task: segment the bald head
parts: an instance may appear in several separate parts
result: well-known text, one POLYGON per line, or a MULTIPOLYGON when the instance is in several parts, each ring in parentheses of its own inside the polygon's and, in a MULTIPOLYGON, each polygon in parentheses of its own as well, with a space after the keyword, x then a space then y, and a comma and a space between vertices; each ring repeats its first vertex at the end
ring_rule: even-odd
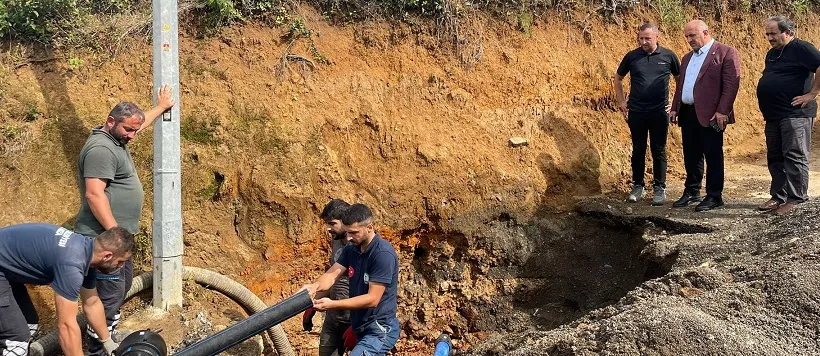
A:
POLYGON ((700 20, 693 20, 685 25, 684 30, 685 37, 693 51, 697 51, 712 40, 708 27, 704 21, 700 20))
POLYGON ((694 30, 701 31, 708 30, 708 26, 707 25, 704 21, 697 19, 689 22, 685 25, 685 29, 689 28, 693 28, 694 30))

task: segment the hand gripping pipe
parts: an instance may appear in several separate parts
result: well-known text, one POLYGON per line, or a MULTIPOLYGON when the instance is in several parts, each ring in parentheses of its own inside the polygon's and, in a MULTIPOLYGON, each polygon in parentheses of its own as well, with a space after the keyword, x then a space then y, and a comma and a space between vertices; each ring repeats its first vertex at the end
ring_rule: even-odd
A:
MULTIPOLYGON (((264 302, 242 285, 221 274, 201 268, 183 266, 183 278, 192 279, 199 284, 216 290, 231 298, 243 307, 250 314, 259 313, 267 308, 264 302)), ((30 344, 29 351, 29 356, 43 356, 57 354, 60 350, 58 332, 55 330, 30 344)), ((294 351, 281 325, 275 325, 268 330, 277 354, 283 356, 295 356, 294 351)), ((127 294, 126 299, 146 289, 152 288, 153 274, 149 272, 134 278, 131 288, 127 294)), ((85 330, 86 326, 85 316, 79 315, 78 320, 81 330, 85 330)), ((308 308, 297 311, 295 315, 308 308)))
POLYGON ((245 319, 174 354, 176 356, 208 356, 215 355, 267 329, 303 312, 314 305, 307 291, 302 291, 260 312, 254 314, 245 319))

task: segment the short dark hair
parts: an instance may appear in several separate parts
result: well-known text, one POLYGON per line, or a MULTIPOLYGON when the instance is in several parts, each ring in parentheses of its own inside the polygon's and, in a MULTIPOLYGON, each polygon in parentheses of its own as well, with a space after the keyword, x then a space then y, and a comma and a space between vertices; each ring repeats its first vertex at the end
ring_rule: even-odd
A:
POLYGON ((347 211, 350 206, 350 204, 341 199, 333 199, 325 205, 319 217, 324 220, 341 220, 343 215, 347 211))
POLYGON ((655 34, 658 34, 659 32, 658 28, 654 23, 650 22, 646 22, 639 27, 639 32, 648 29, 652 29, 655 34))
POLYGON ((767 19, 766 23, 771 22, 775 22, 777 25, 781 33, 789 30, 794 36, 795 32, 795 26, 792 20, 786 17, 781 15, 773 16, 767 19))
POLYGON ((140 121, 144 121, 144 114, 142 110, 135 104, 131 102, 121 102, 114 107, 109 114, 110 117, 114 118, 115 122, 119 123, 129 118, 135 117, 139 118, 140 121))
POLYGON ((96 251, 111 251, 115 257, 123 256, 128 253, 135 254, 137 250, 134 235, 124 228, 116 226, 107 230, 96 237, 94 243, 96 251))
POLYGON ((371 209, 366 205, 357 203, 350 206, 343 215, 342 220, 343 225, 352 225, 358 223, 372 223, 374 219, 371 209))

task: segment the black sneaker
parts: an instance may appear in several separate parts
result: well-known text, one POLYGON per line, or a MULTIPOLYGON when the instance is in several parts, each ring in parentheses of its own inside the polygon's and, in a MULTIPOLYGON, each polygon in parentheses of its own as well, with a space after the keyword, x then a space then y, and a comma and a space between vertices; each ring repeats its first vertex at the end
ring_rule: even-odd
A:
POLYGON ((724 205, 723 199, 710 196, 708 196, 694 209, 699 212, 711 210, 724 205))
POLYGON ((680 199, 673 203, 673 207, 678 208, 685 207, 695 202, 699 202, 702 198, 699 194, 692 194, 684 192, 684 193, 680 199))

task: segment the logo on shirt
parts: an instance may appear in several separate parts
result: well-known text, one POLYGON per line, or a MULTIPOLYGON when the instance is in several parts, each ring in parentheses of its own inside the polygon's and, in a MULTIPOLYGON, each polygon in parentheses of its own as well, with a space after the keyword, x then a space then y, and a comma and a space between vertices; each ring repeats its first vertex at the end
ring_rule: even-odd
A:
POLYGON ((364 282, 365 284, 369 284, 369 274, 365 273, 363 277, 364 282))
POLYGON ((70 237, 73 233, 73 232, 64 228, 60 227, 55 233, 55 236, 59 236, 60 238, 59 243, 58 241, 58 246, 62 247, 66 247, 67 242, 69 241, 70 237))
POLYGON ((352 266, 348 268, 348 277, 351 278, 354 276, 354 269, 352 266))

